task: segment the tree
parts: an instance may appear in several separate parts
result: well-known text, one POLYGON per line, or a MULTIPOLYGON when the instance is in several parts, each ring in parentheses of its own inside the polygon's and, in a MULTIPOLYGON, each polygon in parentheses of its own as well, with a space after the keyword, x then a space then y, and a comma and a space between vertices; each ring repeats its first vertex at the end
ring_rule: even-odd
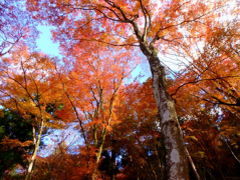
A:
POLYGON ((119 123, 120 119, 116 119, 115 109, 119 102, 118 101, 119 91, 124 83, 124 79, 128 77, 132 69, 137 62, 137 58, 130 54, 123 51, 119 52, 115 52, 113 48, 99 46, 98 44, 84 48, 85 50, 80 57, 74 54, 79 51, 77 47, 70 54, 75 58, 64 63, 69 64, 57 70, 58 72, 58 79, 62 85, 61 91, 63 92, 65 99, 64 103, 68 108, 68 113, 61 111, 59 117, 65 118, 68 114, 68 119, 79 123, 79 128, 84 141, 84 145, 81 149, 80 154, 86 154, 87 172, 85 172, 86 176, 91 176, 95 180, 99 174, 98 167, 104 151, 105 147, 106 136, 111 133, 113 125, 119 123), (90 154, 95 151, 94 155, 90 154), (95 160, 90 157, 94 156, 95 160))
POLYGON ((28 44, 29 45, 34 43, 33 39, 36 38, 37 34, 34 21, 33 20, 27 11, 25 11, 24 2, 21 0, 10 1, 2 0, 0 3, 0 57, 7 54, 20 42, 24 42, 28 44))
POLYGON ((122 157, 122 159, 118 161, 119 165, 118 166, 119 170, 122 169, 121 172, 125 174, 126 179, 133 179, 137 178, 142 179, 164 179, 164 157, 163 159, 164 150, 160 141, 163 138, 160 134, 159 122, 157 116, 157 108, 154 99, 151 87, 152 83, 150 79, 143 84, 136 82, 132 83, 121 90, 120 97, 120 103, 117 108, 117 115, 119 119, 122 119, 122 121, 114 126, 112 134, 107 137, 108 152, 110 150, 116 154, 116 161, 118 157, 122 157))
POLYGON ((161 62, 162 62, 158 55, 159 52, 177 50, 181 46, 190 46, 189 39, 195 39, 208 33, 208 27, 213 23, 217 13, 213 13, 220 5, 220 0, 213 3, 206 1, 181 1, 177 0, 167 1, 147 1, 142 0, 130 1, 120 1, 100 0, 94 1, 90 0, 74 1, 69 0, 65 1, 56 0, 49 2, 45 0, 38 1, 34 0, 28 0, 28 10, 39 13, 34 17, 44 19, 57 26, 58 30, 54 34, 54 38, 60 41, 63 49, 72 49, 76 45, 80 46, 84 45, 83 41, 98 42, 114 46, 121 46, 127 48, 134 47, 138 47, 147 59, 150 65, 153 79, 153 90, 160 116, 159 117, 161 124, 161 130, 164 136, 164 144, 166 152, 166 166, 168 174, 168 179, 188 179, 188 164, 184 149, 184 144, 181 129, 178 122, 176 112, 173 101, 166 90, 165 69, 161 62))
POLYGON ((231 174, 236 176, 235 170, 239 165, 239 159, 238 146, 239 142, 236 138, 238 137, 239 122, 239 107, 238 102, 239 94, 237 89, 239 89, 239 55, 237 39, 239 39, 239 25, 234 16, 234 21, 227 23, 223 22, 212 27, 211 34, 198 52, 199 56, 193 60, 190 66, 178 74, 178 78, 173 81, 170 91, 176 102, 179 118, 183 124, 183 128, 186 135, 186 140, 189 144, 190 151, 198 167, 200 174, 203 179, 213 179, 217 177, 221 179, 231 174), (227 161, 231 170, 224 167, 227 161), (222 156, 219 154, 225 154, 222 156))
POLYGON ((19 114, 26 120, 31 120, 33 139, 34 149, 30 158, 28 168, 26 179, 29 179, 30 177, 40 144, 42 135, 45 127, 61 127, 61 124, 54 115, 54 110, 48 106, 54 104, 57 108, 61 103, 61 94, 55 93, 54 90, 54 85, 56 84, 50 82, 51 77, 54 70, 54 62, 47 57, 36 53, 29 53, 27 48, 24 46, 20 46, 11 56, 7 58, 3 58, 1 62, 0 76, 1 86, 0 95, 1 105, 6 108, 10 109, 17 112, 19 114))

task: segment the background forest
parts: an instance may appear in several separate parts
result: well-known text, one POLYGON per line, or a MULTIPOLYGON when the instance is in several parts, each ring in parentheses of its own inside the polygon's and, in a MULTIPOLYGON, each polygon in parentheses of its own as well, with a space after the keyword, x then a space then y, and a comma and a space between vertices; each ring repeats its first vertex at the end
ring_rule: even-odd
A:
POLYGON ((0 179, 67 180, 91 179, 96 180, 175 180, 179 179, 204 180, 240 180, 240 45, 240 23, 239 19, 240 5, 238 0, 111 0, 0 0, 0 179), (52 38, 59 46, 59 56, 55 57, 36 50, 36 41, 39 37, 38 25, 51 27, 52 38), (138 73, 141 66, 142 72, 138 73))

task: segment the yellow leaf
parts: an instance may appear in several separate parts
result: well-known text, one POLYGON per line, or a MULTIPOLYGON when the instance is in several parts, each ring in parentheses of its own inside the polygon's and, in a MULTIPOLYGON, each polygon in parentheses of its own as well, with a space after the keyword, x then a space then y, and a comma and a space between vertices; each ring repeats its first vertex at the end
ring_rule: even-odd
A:
POLYGON ((194 136, 185 136, 186 139, 190 139, 195 141, 199 141, 197 140, 199 139, 194 136))

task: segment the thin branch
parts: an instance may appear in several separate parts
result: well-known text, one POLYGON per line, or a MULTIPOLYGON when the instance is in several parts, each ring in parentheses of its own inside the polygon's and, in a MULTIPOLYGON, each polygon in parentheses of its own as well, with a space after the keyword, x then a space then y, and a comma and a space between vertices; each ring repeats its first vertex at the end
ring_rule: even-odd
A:
POLYGON ((238 159, 238 158, 232 150, 229 144, 227 138, 226 140, 226 136, 225 138, 222 134, 220 138, 223 142, 224 140, 224 142, 227 146, 229 150, 237 162, 240 164, 240 159, 238 159))
POLYGON ((93 41, 102 43, 113 46, 131 46, 138 47, 140 46, 134 43, 130 43, 120 44, 116 44, 108 42, 102 41, 104 40, 92 39, 76 39, 74 40, 85 41, 93 41))
POLYGON ((172 96, 176 95, 179 90, 183 87, 189 84, 195 84, 202 81, 211 81, 220 79, 231 78, 240 78, 240 76, 226 76, 222 77, 211 78, 196 80, 196 79, 193 81, 188 82, 184 83, 177 88, 174 93, 171 94, 171 96, 172 96))
POLYGON ((146 10, 147 11, 143 4, 142 0, 139 0, 140 5, 142 13, 143 13, 144 19, 144 29, 142 38, 144 42, 146 40, 147 32, 148 27, 149 29, 148 24, 148 18, 146 14, 147 14, 146 10))

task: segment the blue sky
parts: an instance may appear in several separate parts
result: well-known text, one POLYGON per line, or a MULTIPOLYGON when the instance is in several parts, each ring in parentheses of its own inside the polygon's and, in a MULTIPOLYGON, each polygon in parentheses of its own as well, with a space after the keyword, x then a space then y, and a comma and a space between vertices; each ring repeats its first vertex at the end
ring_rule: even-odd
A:
POLYGON ((60 56, 59 48, 59 44, 55 42, 51 39, 51 29, 53 29, 53 27, 49 26, 44 26, 40 25, 36 28, 40 31, 40 33, 39 37, 36 42, 37 44, 38 50, 52 56, 60 56))

